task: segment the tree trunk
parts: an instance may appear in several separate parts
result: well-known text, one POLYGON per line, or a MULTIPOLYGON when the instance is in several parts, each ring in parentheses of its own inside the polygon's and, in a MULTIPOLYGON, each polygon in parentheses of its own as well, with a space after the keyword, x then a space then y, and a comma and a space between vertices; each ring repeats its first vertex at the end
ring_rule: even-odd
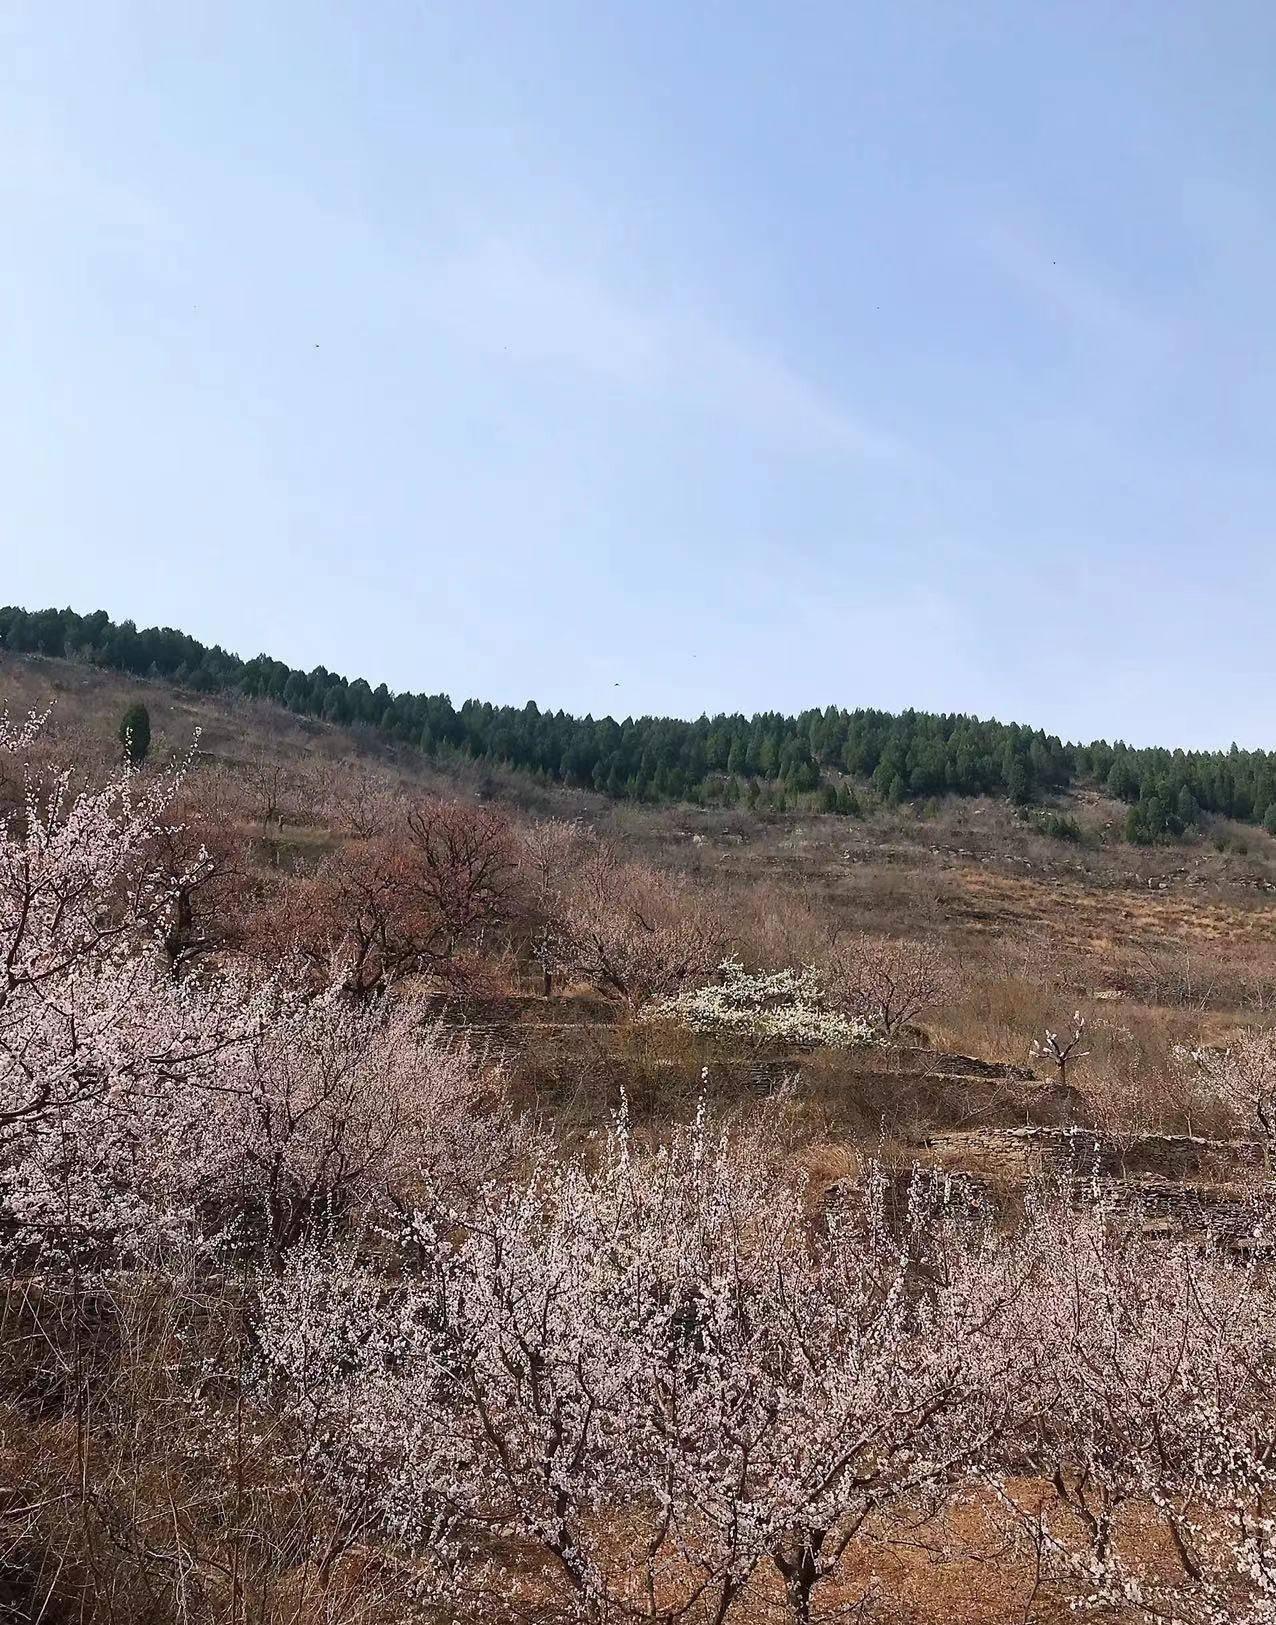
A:
POLYGON ((811 1617, 811 1595, 818 1576, 812 1568, 809 1573, 804 1564, 803 1568, 786 1580, 786 1594, 795 1625, 810 1625, 811 1617))
POLYGON ((786 1598, 794 1625, 810 1625, 812 1592, 820 1577, 818 1549, 807 1540, 791 1556, 773 1555, 773 1559, 784 1580, 786 1598))

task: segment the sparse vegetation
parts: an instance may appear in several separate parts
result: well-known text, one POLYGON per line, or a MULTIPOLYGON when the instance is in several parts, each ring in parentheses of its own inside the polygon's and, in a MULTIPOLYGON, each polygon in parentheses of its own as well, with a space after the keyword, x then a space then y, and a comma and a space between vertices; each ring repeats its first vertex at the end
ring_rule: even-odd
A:
POLYGON ((1072 816, 1052 809, 1041 812, 1035 820, 1035 827, 1043 834, 1054 839, 1077 843, 1082 840, 1082 832, 1077 820, 1072 816))
POLYGON ((1074 1602, 1117 1618, 1250 1625, 1269 1607, 1268 1426, 1276 1367, 1269 1267, 1275 880, 1265 853, 1109 840, 1125 809, 1095 789, 1061 802, 1080 840, 1019 817, 1004 795, 939 801, 930 819, 867 786, 853 818, 812 807, 644 806, 391 742, 381 733, 301 723, 282 705, 121 681, 80 664, 3 658, 10 714, 57 700, 47 721, 6 728, 0 759, 0 1185, 6 1277, 0 1357, 6 1595, 15 1619, 288 1625, 465 1621, 864 1619, 1063 1617, 1074 1602), (155 734, 146 760, 120 764, 119 716, 145 702, 155 734))

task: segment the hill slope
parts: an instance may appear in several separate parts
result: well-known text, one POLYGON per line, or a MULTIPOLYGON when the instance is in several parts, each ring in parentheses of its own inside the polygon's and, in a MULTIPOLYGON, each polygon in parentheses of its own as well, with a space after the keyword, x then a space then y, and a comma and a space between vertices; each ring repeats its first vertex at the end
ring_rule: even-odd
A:
MULTIPOLYGON (((1122 840, 1124 805, 1084 786, 1059 792, 1054 806, 1077 829, 1079 840, 1052 838, 1030 810, 1016 810, 1002 797, 950 797, 936 807, 895 805, 862 790, 859 817, 831 816, 795 797, 787 811, 627 803, 448 749, 428 755, 369 726, 342 726, 305 717, 269 700, 205 693, 54 657, 0 653, 0 704, 15 713, 55 704, 50 726, 61 756, 103 766, 116 758, 118 724, 127 706, 142 699, 151 711, 154 758, 186 754, 197 737, 202 763, 234 782, 236 806, 249 825, 271 825, 273 841, 318 850, 343 821, 340 808, 379 787, 401 794, 438 793, 498 801, 516 816, 582 818, 634 856, 748 898, 770 897, 777 914, 794 921, 813 908, 833 922, 829 928, 936 934, 978 961, 1048 940, 1051 951, 1079 957, 1090 989, 1122 981, 1153 993, 1167 972, 1148 961, 1193 954, 1196 983, 1235 1003, 1243 997, 1233 977, 1260 978, 1275 930, 1276 840, 1264 831, 1219 823, 1214 842, 1138 849, 1122 840)), ((1022 1060, 1022 1034, 999 1059, 1022 1060)))
POLYGON ((855 803, 833 782, 845 773, 866 780, 891 803, 943 794, 1004 794, 1021 804, 1088 779, 1132 807, 1126 830, 1135 841, 1151 842, 1199 825, 1203 813, 1276 823, 1276 758, 1263 751, 1190 752, 1093 743, 1068 745, 1039 729, 964 716, 826 708, 790 717, 772 713, 695 719, 583 717, 467 700, 457 709, 446 694, 394 694, 359 677, 351 681, 323 667, 302 673, 265 654, 247 660, 168 628, 137 629, 131 621, 115 624, 102 610, 83 616, 70 609, 30 611, 11 606, 0 610, 0 648, 74 659, 140 677, 163 678, 194 691, 273 699, 294 713, 344 725, 361 724, 430 755, 447 749, 618 798, 786 804, 790 796, 819 796, 828 810, 852 811, 855 803))

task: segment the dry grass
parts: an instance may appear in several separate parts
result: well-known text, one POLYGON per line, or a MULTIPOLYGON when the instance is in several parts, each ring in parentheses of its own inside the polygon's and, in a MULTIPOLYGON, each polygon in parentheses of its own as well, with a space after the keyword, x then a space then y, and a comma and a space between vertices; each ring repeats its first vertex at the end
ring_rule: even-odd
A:
MULTIPOLYGON (((191 783, 205 817, 240 840, 265 905, 290 872, 307 872, 347 837, 377 798, 437 791, 494 797, 516 813, 585 818, 629 855, 686 874, 718 904, 738 952, 757 965, 817 963, 849 935, 863 931, 939 940, 962 968, 964 985, 948 1006, 922 1019, 931 1042, 992 1060, 1022 1065, 1034 1038, 1081 1009, 1090 1021, 1089 1059, 1075 1074, 1095 1116, 1115 1127, 1153 1121, 1170 1128, 1203 1121, 1200 1104, 1173 1098, 1167 1062, 1175 1044, 1220 1042, 1241 1022, 1265 1019, 1276 1004, 1276 842, 1260 831, 1246 831, 1247 852, 1217 851, 1212 841, 1147 852, 1117 840, 1122 808, 1089 791, 1067 801, 1085 836, 1081 845, 1049 839, 1001 802, 949 799, 930 818, 872 802, 865 818, 620 805, 465 761, 440 765, 360 730, 340 730, 293 716, 272 705, 207 698, 58 661, 0 655, 0 697, 15 713, 56 700, 49 741, 50 761, 72 758, 89 773, 114 760, 116 725, 127 703, 142 697, 152 712, 155 758, 185 753, 198 733, 203 763, 191 783)), ((623 1080, 644 1116, 680 1111, 709 1055, 691 1043, 675 1056, 652 1047, 674 1039, 622 1034, 583 1053, 579 1034, 565 1047, 546 1032, 529 1060, 530 1087, 564 1102, 565 1061, 582 1062, 567 1097, 577 1117, 614 1105, 623 1080)), ((883 1114, 877 1098, 860 1099, 834 1063, 807 1066, 809 1086, 844 1135, 880 1134, 883 1114)), ((898 1111, 889 1129, 914 1142, 925 1122, 903 1122, 898 1111)), ((513 991, 526 967, 509 961, 500 972, 513 991)))

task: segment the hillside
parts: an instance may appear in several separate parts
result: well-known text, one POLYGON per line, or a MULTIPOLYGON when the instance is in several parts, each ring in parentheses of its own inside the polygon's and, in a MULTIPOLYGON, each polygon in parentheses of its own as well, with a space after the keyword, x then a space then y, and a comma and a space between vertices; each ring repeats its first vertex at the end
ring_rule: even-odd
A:
POLYGON ((885 804, 866 791, 859 817, 825 816, 815 804, 788 810, 622 804, 579 787, 547 783, 500 763, 478 762, 462 752, 428 754, 368 726, 346 726, 302 716, 271 700, 201 693, 159 679, 132 677, 78 661, 0 651, 0 703, 15 715, 52 706, 51 727, 100 763, 112 759, 119 720, 130 704, 145 703, 151 713, 154 757, 182 756, 197 738, 200 759, 245 770, 289 768, 301 777, 360 764, 408 787, 492 797, 512 808, 545 816, 584 817, 662 862, 732 874, 749 883, 770 877, 853 895, 877 890, 858 870, 889 872, 900 899, 923 873, 927 905, 951 888, 950 911, 977 929, 1015 921, 1023 929, 1076 915, 1069 934, 1097 945, 1134 921, 1152 942, 1260 935, 1265 897, 1276 892, 1276 836, 1235 822, 1215 821, 1211 839, 1139 850, 1123 841, 1124 804, 1084 786, 1060 791, 1050 809, 1076 827, 1077 839, 1052 836, 1033 809, 1015 809, 1001 797, 953 797, 914 806, 885 804), (1101 902, 1083 900, 1089 892, 1110 899, 1110 913, 1101 902))
POLYGON ((1122 743, 1066 744, 1040 729, 965 716, 827 708, 789 717, 774 713, 704 717, 691 721, 669 718, 578 718, 529 703, 521 708, 467 700, 457 709, 446 694, 393 693, 360 677, 352 681, 321 666, 306 674, 264 654, 247 660, 172 629, 112 622, 102 610, 83 616, 70 609, 29 611, 11 606, 0 609, 0 648, 74 659, 135 676, 167 679, 183 688, 276 701, 294 713, 340 724, 360 724, 429 755, 455 752, 617 798, 786 808, 789 802, 852 814, 859 801, 847 778, 870 782, 875 795, 892 805, 944 795, 1003 794, 1022 806, 1079 783, 1099 787, 1128 806, 1123 828, 1131 841, 1148 845, 1198 830, 1208 815, 1276 823, 1276 760, 1264 751, 1192 752, 1170 749, 1131 749, 1122 743))
POLYGON ((1263 696, 1271 658, 1270 252, 1276 218, 1276 7, 845 4, 82 5, 5 8, 3 359, 7 605, 0 605, 0 1625, 1276 1625, 1276 735, 1263 696))
MULTIPOLYGON (((136 679, 74 661, 0 653, 0 703, 16 715, 53 704, 50 737, 78 760, 104 769, 115 757, 118 722, 129 703, 146 702, 152 717, 154 760, 185 756, 197 737, 200 774, 233 784, 236 815, 276 859, 309 863, 338 840, 352 800, 372 794, 455 794, 499 804, 516 817, 582 819, 634 858, 776 913, 799 959, 822 935, 861 929, 934 938, 959 955, 970 970, 1013 962, 1060 971, 1064 1002, 1111 993, 1177 1013, 1184 1005, 1218 1011, 1262 1008, 1264 982, 1276 979, 1276 840, 1264 830, 1219 822, 1210 840, 1140 849, 1123 841, 1121 803, 1082 787, 1058 793, 1054 808, 1077 826, 1078 840, 1044 834, 1034 815, 997 797, 949 797, 934 807, 890 804, 865 793, 859 817, 826 814, 809 807, 785 811, 628 803, 453 753, 427 755, 366 726, 350 728, 302 717, 269 700, 202 694, 155 679, 136 679)), ((961 1011, 952 1011, 953 1026, 994 1059, 1021 1061, 1034 1030, 1056 1016, 1047 993, 1011 1025, 985 1007, 981 1034, 961 1011)))
MULTIPOLYGON (((483 1497, 462 1555, 401 1494, 436 1477, 431 1427, 451 1451, 468 1403, 435 1387, 399 1388, 438 1305, 403 1307, 392 1361, 350 1386, 386 1312, 456 1246, 458 1212, 487 1315, 447 1357, 464 1360, 505 1326, 512 1370, 552 1325, 571 1416, 584 1348, 600 1348, 600 1406, 636 1335, 614 1304, 650 1290, 643 1326, 707 1300, 757 1247, 780 1246, 768 1354, 736 1350, 701 1369, 703 1330, 687 1338, 690 1384, 791 1382, 829 1293, 901 1270, 898 1226, 918 1225, 911 1247, 973 1249, 954 1276, 979 1294, 960 1347, 902 1321, 864 1373, 819 1397, 803 1429, 857 1403, 904 1421, 940 1401, 901 1396, 897 1374, 955 1357, 985 1408, 1048 1357, 1051 1396, 1070 1357, 1090 1393, 1094 1347, 1047 1342, 1030 1298, 1003 1324, 982 1270, 1004 1253, 1016 1282, 1088 1256, 1092 1207, 1124 1238, 1117 1292, 1135 1298, 1166 1256, 1198 1272, 1191 1291, 1225 1291, 1252 1242, 1261 1142, 1229 1082, 1232 1046, 1252 1044, 1263 1068, 1276 978, 1276 839, 1219 819, 1209 840, 1141 847, 1124 840, 1125 805, 1083 783, 1056 789, 1052 824, 1001 795, 900 803, 859 780, 858 813, 637 802, 562 784, 452 748, 424 752, 376 727, 317 720, 263 697, 214 693, 53 656, 0 651, 0 709, 52 713, 39 736, 0 754, 0 800, 11 814, 1 899, 9 942, 21 942, 28 838, 61 774, 88 790, 89 852, 109 854, 87 929, 139 909, 126 1000, 107 954, 108 1065, 145 1080, 136 1117, 125 1084, 70 1093, 37 1171, 43 1128, 9 1144, 12 1270, 0 1343, 0 1443, 13 1483, 0 1505, 21 1530, 0 1576, 11 1615, 70 1625, 110 1581, 112 1618, 440 1623, 489 1617, 497 1571, 510 1625, 572 1618, 571 1590, 533 1487, 487 1529, 511 1437, 544 1438, 536 1392, 501 1390, 501 1425, 446 1468, 446 1492, 483 1497), (151 717, 151 753, 124 793, 127 807, 161 796, 138 845, 116 803, 123 713, 140 702, 151 717), (558 1301, 630 1245, 640 1250, 622 1293, 558 1301), (433 1591, 440 1565, 474 1588, 441 1614, 433 1591), (1055 1253, 1042 1256, 1025 1211, 1046 1199, 1055 1253), (162 1543, 176 1518, 180 1550, 204 1555, 176 1571, 162 1543), (265 1601, 236 1614, 237 1564, 265 1601), (527 1281, 540 1282, 548 1307, 522 1319, 527 1281), (487 1437, 498 1464, 470 1490, 487 1437), (474 1249, 491 1233, 501 1244, 486 1267, 474 1249), (791 1324, 791 1284, 811 1293, 791 1324)), ((959 1474, 919 1486, 907 1475, 865 1513, 846 1485, 854 1539, 819 1581, 814 1615, 791 1606, 756 1552, 732 1619, 862 1617, 908 1624, 1071 1618, 1076 1575, 1042 1561, 983 1479, 959 1474)), ((570 1468, 592 1585, 632 1606, 635 1572, 686 1585, 688 1552, 725 1586, 739 1536, 718 1551, 693 1504, 673 1496, 677 1543, 642 1525, 628 1466, 602 1453, 570 1468), (599 1496, 632 1509, 600 1519, 599 1496)), ((0 1016, 0 1059, 56 1045, 40 956, 0 1016)), ((980 1457, 979 1472, 1020 1473, 1041 1414, 1029 1398, 980 1457)), ((669 1448, 662 1416, 636 1423, 673 1355, 663 1342, 614 1416, 669 1448)), ((838 1339, 948 1277, 926 1264, 919 1277, 839 1323, 838 1339)), ((86 881, 74 849, 61 855, 56 815, 48 827, 55 895, 77 898, 86 881)), ((789 1433, 774 1479, 752 1466, 748 1495, 789 1495, 801 1431, 789 1433)), ((1141 1525, 1123 1535, 1124 1561, 1157 1565, 1162 1547, 1141 1525)), ((678 1432, 677 1472, 697 1461, 695 1411, 678 1432)), ((432 1284, 473 1315, 475 1278, 432 1284)), ((80 969, 64 998, 100 1010, 80 969)), ((1012 1481, 1028 1508, 1057 1480, 1012 1481)), ((736 1419, 708 1419, 710 1460, 736 1419)), ((751 1314, 761 1317, 765 1277, 749 1276, 751 1314)))

